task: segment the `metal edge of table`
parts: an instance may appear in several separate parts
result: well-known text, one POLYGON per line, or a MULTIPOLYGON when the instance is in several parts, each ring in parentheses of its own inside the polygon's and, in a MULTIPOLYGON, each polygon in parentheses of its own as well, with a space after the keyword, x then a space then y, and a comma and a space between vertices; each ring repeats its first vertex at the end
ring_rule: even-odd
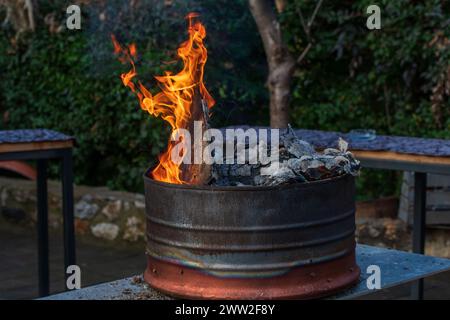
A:
MULTIPOLYGON (((402 255, 407 255, 412 259, 419 259, 431 261, 434 263, 440 263, 443 265, 441 268, 428 271, 425 273, 418 272, 410 276, 406 279, 402 279, 396 282, 383 282, 381 289, 364 291, 358 290, 358 287, 364 285, 370 275, 365 272, 365 265, 358 261, 361 271, 360 282, 355 286, 341 293, 331 297, 328 299, 343 300, 348 300, 368 296, 377 292, 406 284, 411 284, 417 282, 417 280, 423 279, 445 272, 450 271, 450 259, 428 256, 420 254, 390 249, 384 249, 368 246, 364 246, 367 247, 375 248, 375 250, 384 250, 396 252, 402 255)), ((381 276, 383 280, 383 270, 381 270, 381 276)), ((392 261, 393 264, 397 262, 392 261)), ((407 273, 407 270, 403 271, 407 273)))
POLYGON ((32 150, 18 151, 4 152, 0 152, 0 161, 5 160, 30 160, 45 159, 62 158, 65 152, 73 149, 73 145, 69 147, 48 149, 42 150, 32 150))

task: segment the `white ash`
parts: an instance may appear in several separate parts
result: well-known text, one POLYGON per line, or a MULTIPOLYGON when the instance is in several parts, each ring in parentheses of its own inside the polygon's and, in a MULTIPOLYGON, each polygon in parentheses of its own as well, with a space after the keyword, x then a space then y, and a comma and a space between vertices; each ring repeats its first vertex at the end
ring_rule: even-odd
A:
MULTIPOLYGON (((337 142, 337 148, 328 148, 320 152, 316 152, 314 148, 307 142, 298 138, 290 125, 287 130, 280 134, 279 151, 279 162, 274 165, 262 165, 261 163, 251 164, 214 164, 212 170, 212 176, 210 184, 224 186, 273 186, 290 183, 304 183, 334 177, 348 173, 354 176, 358 175, 360 168, 360 162, 353 157, 352 153, 347 150, 348 146, 347 142, 340 138, 337 142)), ((245 151, 247 155, 252 154, 249 150, 249 146, 247 146, 245 151)), ((237 152, 235 149, 234 159, 236 163, 237 159, 237 152)), ((268 146, 268 152, 270 152, 270 146, 268 146)), ((262 146, 260 141, 259 148, 262 146)))

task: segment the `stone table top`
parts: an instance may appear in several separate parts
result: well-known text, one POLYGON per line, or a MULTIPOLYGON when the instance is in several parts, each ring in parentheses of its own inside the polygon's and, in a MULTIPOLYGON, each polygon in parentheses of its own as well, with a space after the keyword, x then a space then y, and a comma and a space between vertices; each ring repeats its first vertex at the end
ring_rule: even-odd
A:
POLYGON ((0 144, 7 143, 24 143, 41 142, 64 141, 74 140, 74 138, 56 131, 45 129, 20 129, 18 130, 0 130, 0 144))
POLYGON ((450 140, 402 136, 394 136, 376 135, 375 139, 368 141, 354 141, 349 134, 330 131, 324 131, 300 129, 295 131, 298 137, 309 142, 317 148, 337 147, 336 146, 337 141, 340 136, 349 143, 349 149, 353 150, 376 151, 388 151, 407 154, 412 154, 430 156, 437 156, 450 157, 450 140))
MULTIPOLYGON (((407 283, 439 273, 450 270, 450 260, 395 250, 387 249, 364 245, 357 245, 356 252, 357 258, 357 262, 361 269, 360 281, 353 287, 335 296, 328 298, 335 299, 350 299, 370 294, 374 291, 367 288, 366 281, 370 274, 367 273, 368 266, 373 265, 379 266, 381 273, 381 289, 385 289, 407 283)), ((132 277, 75 290, 53 295, 43 298, 45 300, 162 300, 173 299, 170 297, 160 293, 150 287, 143 281, 142 276, 132 277)))
MULTIPOLYGON (((338 140, 340 137, 349 142, 349 150, 374 151, 384 151, 405 154, 441 157, 450 157, 450 140, 446 139, 439 139, 404 136, 398 136, 376 135, 373 140, 366 141, 353 138, 350 133, 344 133, 333 131, 328 131, 305 129, 294 129, 297 137, 310 143, 316 148, 321 149, 332 147, 336 149, 338 140)), ((230 126, 222 129, 233 128, 235 129, 240 128, 245 130, 250 128, 259 129, 269 129, 268 127, 250 126, 230 126)))

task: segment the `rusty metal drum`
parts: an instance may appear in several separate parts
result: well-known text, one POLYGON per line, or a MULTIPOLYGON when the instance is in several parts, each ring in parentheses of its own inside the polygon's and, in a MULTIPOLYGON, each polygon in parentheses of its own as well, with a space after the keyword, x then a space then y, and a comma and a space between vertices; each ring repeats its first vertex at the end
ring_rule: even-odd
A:
POLYGON ((328 295, 350 286, 358 280, 360 271, 355 261, 355 191, 354 178, 349 175, 314 182, 293 184, 271 187, 234 187, 198 186, 170 184, 153 180, 146 173, 144 177, 145 187, 147 230, 147 268, 143 276, 151 286, 165 293, 179 297, 199 299, 274 299, 313 298, 328 295))

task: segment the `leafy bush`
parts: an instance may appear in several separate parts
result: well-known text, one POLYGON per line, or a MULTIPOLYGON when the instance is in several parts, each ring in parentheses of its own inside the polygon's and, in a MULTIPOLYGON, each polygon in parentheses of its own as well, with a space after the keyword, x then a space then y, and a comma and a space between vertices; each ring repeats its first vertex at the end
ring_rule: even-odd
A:
MULTIPOLYGON (((366 8, 374 2, 369 0, 351 1, 325 1, 314 22, 312 29, 314 44, 303 64, 299 67, 294 80, 292 105, 293 111, 293 124, 298 127, 341 131, 345 132, 358 128, 375 128, 378 134, 404 135, 443 138, 450 138, 450 107, 449 96, 444 94, 442 84, 446 81, 450 89, 450 3, 438 0, 416 1, 401 0, 397 1, 378 1, 381 11, 381 29, 371 31, 366 28, 366 8)), ((293 52, 297 54, 304 48, 306 41, 302 27, 299 22, 298 5, 306 15, 310 15, 317 1, 291 1, 282 16, 282 21, 288 43, 293 52)), ((399 174, 364 169, 361 177, 358 181, 361 193, 371 197, 383 194, 392 194, 399 185, 399 174)))
MULTIPOLYGON (((442 77, 446 77, 450 67, 450 44, 440 48, 434 41, 440 37, 449 39, 450 35, 450 3, 434 0, 415 2, 405 0, 395 1, 380 1, 382 24, 381 30, 370 31, 366 27, 366 9, 374 1, 326 1, 314 23, 313 30, 315 44, 307 56, 307 62, 298 69, 293 90, 294 124, 301 127, 312 128, 325 128, 333 130, 344 131, 355 128, 374 128, 381 134, 387 134, 450 138, 449 97, 442 103, 441 116, 437 117, 433 112, 431 97, 433 89, 442 77)), ((316 1, 293 1, 283 16, 283 21, 289 42, 293 51, 303 46, 305 40, 298 36, 303 34, 296 9, 301 3, 307 2, 311 10, 316 1)))
POLYGON ((83 183, 98 184, 108 182, 114 187, 135 188, 143 169, 158 152, 162 144, 160 123, 140 112, 134 100, 130 98, 128 91, 120 84, 115 75, 99 79, 88 74, 87 69, 89 64, 83 52, 85 42, 81 34, 75 35, 50 35, 37 33, 24 55, 0 55, 8 59, 0 63, 5 66, 5 76, 1 84, 2 100, 7 110, 6 128, 51 128, 76 137, 78 147, 75 148, 76 182, 83 183))
MULTIPOLYGON (((260 112, 244 112, 256 105, 262 105, 267 92, 260 82, 264 75, 264 63, 257 66, 262 72, 254 72, 255 62, 265 59, 260 49, 258 36, 244 1, 238 1, 235 6, 227 6, 225 1, 208 1, 203 3, 179 1, 167 6, 161 1, 154 0, 132 5, 127 1, 108 1, 107 5, 94 2, 82 8, 83 16, 81 31, 50 32, 41 19, 40 26, 35 33, 30 35, 26 45, 14 49, 10 44, 11 31, 0 34, 0 105, 3 117, 1 129, 36 128, 50 128, 76 137, 77 143, 74 153, 76 183, 96 185, 106 184, 116 189, 141 190, 143 170, 156 162, 157 156, 166 146, 169 132, 163 121, 152 117, 142 111, 136 98, 122 85, 119 76, 129 66, 122 66, 113 55, 110 33, 114 33, 124 42, 136 42, 140 56, 138 68, 141 79, 151 83, 153 75, 158 75, 168 68, 166 61, 174 60, 177 46, 186 38, 184 15, 191 10, 204 12, 203 20, 208 28, 207 44, 210 56, 206 78, 208 87, 218 101, 214 112, 216 124, 255 122, 260 112), (242 27, 245 34, 238 40, 234 39, 242 27)), ((41 17, 50 16, 60 24, 64 24, 66 1, 54 1, 40 6, 41 17)), ((56 164, 52 169, 53 177, 57 172, 56 164)))

